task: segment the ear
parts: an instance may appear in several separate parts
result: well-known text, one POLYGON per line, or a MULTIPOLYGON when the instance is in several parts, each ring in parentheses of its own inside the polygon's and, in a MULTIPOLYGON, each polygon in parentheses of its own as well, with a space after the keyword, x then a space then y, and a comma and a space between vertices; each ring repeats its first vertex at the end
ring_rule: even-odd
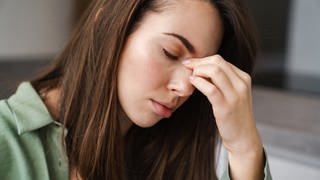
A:
POLYGON ((94 19, 95 23, 97 21, 99 17, 101 12, 102 12, 103 8, 99 8, 99 9, 96 14, 94 19))

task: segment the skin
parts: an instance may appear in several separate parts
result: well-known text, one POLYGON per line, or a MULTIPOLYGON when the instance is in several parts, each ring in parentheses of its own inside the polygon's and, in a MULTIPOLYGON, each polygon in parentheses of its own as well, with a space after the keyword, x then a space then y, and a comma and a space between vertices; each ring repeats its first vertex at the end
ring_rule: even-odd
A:
MULTIPOLYGON (((118 93, 120 102, 130 121, 122 122, 122 129, 124 134, 133 123, 142 127, 151 127, 165 117, 169 117, 171 113, 162 113, 165 106, 170 106, 172 112, 184 103, 196 88, 204 94, 211 103, 219 132, 223 143, 227 150, 229 159, 230 175, 232 179, 240 179, 251 180, 263 179, 263 170, 264 164, 263 147, 256 126, 252 108, 251 89, 251 80, 250 76, 225 60, 217 54, 223 35, 222 21, 216 9, 210 4, 204 1, 184 0, 177 1, 162 12, 158 13, 151 12, 146 15, 138 29, 129 36, 120 59, 118 79, 118 93), (188 48, 172 33, 182 36, 192 44, 194 51, 189 52, 188 48)), ((57 116, 56 104, 59 97, 59 91, 53 90, 46 95, 45 103, 53 117, 57 116)))
POLYGON ((255 124, 255 120, 253 115, 251 95, 251 79, 249 75, 226 61, 219 55, 212 56, 200 59, 195 58, 183 62, 185 66, 193 70, 192 76, 190 76, 190 82, 208 98, 212 105, 218 129, 222 138, 222 141, 227 150, 229 159, 229 164, 231 171, 230 175, 232 179, 263 179, 263 164, 264 160, 262 144, 255 124))

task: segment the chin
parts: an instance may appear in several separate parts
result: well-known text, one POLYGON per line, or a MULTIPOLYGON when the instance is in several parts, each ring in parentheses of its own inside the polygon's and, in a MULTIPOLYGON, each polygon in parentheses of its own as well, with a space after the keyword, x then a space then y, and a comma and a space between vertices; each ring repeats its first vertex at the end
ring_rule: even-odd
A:
POLYGON ((151 119, 146 120, 148 119, 140 120, 142 119, 134 121, 132 120, 133 123, 138 126, 142 128, 148 128, 153 126, 158 123, 161 119, 155 119, 149 118, 151 119))

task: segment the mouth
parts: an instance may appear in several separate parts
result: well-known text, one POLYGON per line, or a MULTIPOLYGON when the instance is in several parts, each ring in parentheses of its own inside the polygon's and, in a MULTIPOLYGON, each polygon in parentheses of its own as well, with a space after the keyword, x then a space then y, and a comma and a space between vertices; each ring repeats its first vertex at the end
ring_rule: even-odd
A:
POLYGON ((153 108, 154 112, 158 115, 165 118, 169 118, 172 114, 174 110, 175 106, 176 105, 171 105, 159 102, 151 99, 151 101, 153 108))

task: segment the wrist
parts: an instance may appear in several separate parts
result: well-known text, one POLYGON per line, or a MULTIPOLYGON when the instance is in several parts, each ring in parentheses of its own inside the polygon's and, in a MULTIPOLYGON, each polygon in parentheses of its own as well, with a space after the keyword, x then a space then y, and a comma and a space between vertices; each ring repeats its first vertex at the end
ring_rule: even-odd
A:
POLYGON ((265 159, 264 155, 263 148, 262 146, 255 146, 257 147, 252 147, 252 149, 246 152, 228 152, 229 165, 230 169, 229 173, 232 180, 237 180, 246 179, 246 180, 255 179, 253 180, 263 179, 264 175, 264 167, 265 159))

